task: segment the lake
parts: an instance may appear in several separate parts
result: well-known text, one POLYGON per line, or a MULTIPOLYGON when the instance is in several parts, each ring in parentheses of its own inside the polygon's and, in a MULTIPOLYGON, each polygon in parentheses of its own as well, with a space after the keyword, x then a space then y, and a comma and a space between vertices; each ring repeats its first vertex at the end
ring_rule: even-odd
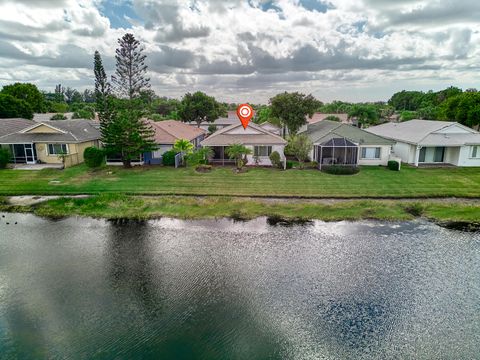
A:
POLYGON ((0 214, 0 273, 0 354, 2 359, 360 359, 417 358, 472 359, 480 357, 480 234, 448 230, 423 221, 396 223, 368 222, 319 222, 289 226, 269 225, 265 218, 245 222, 219 221, 185 221, 170 219, 142 222, 112 222, 100 220, 71 218, 57 221, 42 219, 32 215, 0 214))

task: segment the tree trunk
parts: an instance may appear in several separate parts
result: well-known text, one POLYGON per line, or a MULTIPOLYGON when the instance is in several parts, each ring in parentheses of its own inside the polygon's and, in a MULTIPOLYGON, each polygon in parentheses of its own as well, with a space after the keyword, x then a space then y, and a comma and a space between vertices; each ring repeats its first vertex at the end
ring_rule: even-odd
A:
POLYGON ((122 160, 124 168, 130 168, 132 167, 131 162, 131 160, 129 159, 124 159, 122 160))

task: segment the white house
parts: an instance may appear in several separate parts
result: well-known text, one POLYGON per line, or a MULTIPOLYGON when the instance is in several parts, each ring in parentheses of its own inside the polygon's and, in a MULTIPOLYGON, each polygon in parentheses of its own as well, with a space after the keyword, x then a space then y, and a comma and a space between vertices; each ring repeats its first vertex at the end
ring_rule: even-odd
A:
POLYGON ((455 122, 424 120, 412 120, 400 123, 388 123, 372 127, 365 129, 369 132, 395 141, 396 143, 393 148, 394 154, 402 159, 403 162, 417 166, 423 164, 451 164, 457 166, 480 166, 480 133, 472 129, 455 122))
POLYGON ((260 126, 251 122, 245 130, 239 121, 238 124, 232 125, 217 131, 201 142, 201 146, 210 146, 214 151, 214 156, 211 162, 223 165, 234 161, 226 155, 226 148, 235 144, 241 144, 252 150, 252 154, 247 156, 247 165, 254 165, 271 166, 272 164, 269 157, 272 152, 277 151, 282 161, 285 161, 284 149, 287 143, 283 138, 266 130, 260 126))
POLYGON ((327 120, 322 120, 304 127, 299 133, 307 135, 314 145, 310 155, 311 159, 318 162, 320 169, 322 165, 350 165, 354 166, 359 165, 381 165, 386 166, 390 158, 391 150, 394 141, 370 133, 356 127, 338 122, 327 120))

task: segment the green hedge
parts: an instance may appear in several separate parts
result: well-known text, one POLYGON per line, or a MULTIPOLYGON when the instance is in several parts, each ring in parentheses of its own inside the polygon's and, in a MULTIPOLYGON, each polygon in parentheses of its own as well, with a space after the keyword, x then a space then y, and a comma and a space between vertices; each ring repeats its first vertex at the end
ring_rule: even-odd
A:
POLYGON ((393 160, 389 160, 387 165, 389 169, 394 171, 398 171, 400 170, 400 166, 399 162, 393 160))
POLYGON ((270 155, 269 157, 271 162, 273 166, 279 168, 283 168, 283 164, 281 160, 280 154, 276 151, 273 151, 270 155))
POLYGON ((91 168, 95 168, 99 167, 103 165, 105 160, 105 154, 104 150, 94 147, 89 147, 84 150, 84 160, 86 165, 91 168))
POLYGON ((294 165, 293 161, 288 161, 287 159, 286 164, 286 169, 292 169, 293 167, 293 163, 294 165))
POLYGON ((357 167, 349 166, 330 165, 328 166, 323 166, 322 169, 324 172, 335 175, 352 175, 357 173, 361 170, 357 167))
POLYGON ((175 166, 175 157, 177 153, 173 150, 169 150, 162 155, 162 159, 163 165, 168 166, 175 166))
POLYGON ((0 145, 0 169, 2 169, 6 168, 7 165, 10 160, 11 155, 9 150, 6 148, 2 148, 0 145))

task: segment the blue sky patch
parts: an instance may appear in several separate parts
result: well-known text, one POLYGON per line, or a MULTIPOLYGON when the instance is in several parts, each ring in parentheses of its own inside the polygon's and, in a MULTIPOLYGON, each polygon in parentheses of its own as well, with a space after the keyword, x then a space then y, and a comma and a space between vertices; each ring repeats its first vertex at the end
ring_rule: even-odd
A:
POLYGON ((129 18, 137 22, 143 23, 143 19, 139 18, 135 11, 131 0, 124 1, 112 0, 103 0, 99 9, 103 16, 106 16, 110 21, 112 28, 131 28, 132 25, 130 21, 128 20, 129 18))
POLYGON ((334 8, 334 7, 331 3, 327 3, 322 1, 316 0, 299 0, 299 4, 306 9, 310 11, 317 11, 322 13, 326 13, 329 10, 334 8))

